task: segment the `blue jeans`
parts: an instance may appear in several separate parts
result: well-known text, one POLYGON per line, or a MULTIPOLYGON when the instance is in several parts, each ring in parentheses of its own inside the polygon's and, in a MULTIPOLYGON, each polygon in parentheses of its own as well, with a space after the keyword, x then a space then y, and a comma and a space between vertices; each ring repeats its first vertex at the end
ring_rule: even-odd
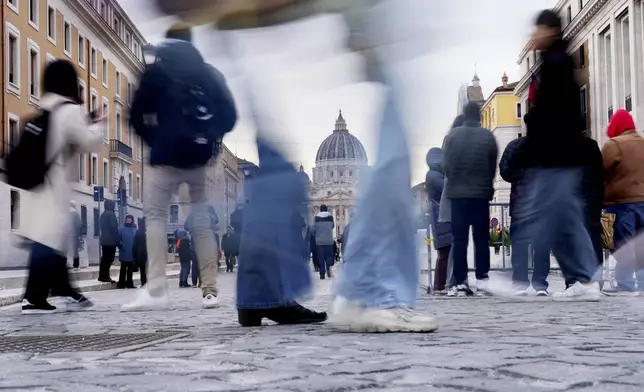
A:
POLYGON ((644 265, 637 258, 644 260, 644 256, 640 250, 633 252, 633 249, 623 247, 626 243, 644 230, 644 203, 625 203, 606 208, 606 212, 616 214, 616 219, 614 225, 614 232, 615 250, 622 250, 616 254, 617 258, 617 264, 615 268, 615 276, 618 288, 627 291, 644 290, 644 265), (638 282, 633 278, 635 274, 638 282))
POLYGON ((317 245, 316 250, 318 259, 319 272, 321 276, 325 275, 327 270, 330 270, 334 263, 334 250, 333 245, 317 245))
POLYGON ((511 259, 512 265, 512 280, 515 287, 521 289, 527 289, 530 285, 528 274, 528 263, 529 255, 532 254, 534 267, 532 278, 532 287, 536 290, 547 290, 548 286, 547 278, 550 270, 550 250, 542 247, 536 248, 533 245, 530 249, 530 243, 522 240, 526 237, 521 234, 522 227, 520 223, 512 219, 510 238, 513 251, 511 259))
POLYGON ((477 280, 487 279, 490 268, 489 227, 489 201, 485 199, 474 199, 456 198, 450 199, 451 205, 451 223, 453 239, 453 278, 456 285, 461 284, 467 281, 468 271, 467 251, 468 247, 470 225, 472 230, 475 252, 475 267, 477 280))
POLYGON ((377 161, 366 176, 362 178, 358 193, 356 213, 351 221, 351 233, 345 247, 342 271, 336 280, 335 295, 356 302, 365 307, 378 308, 415 307, 420 272, 416 251, 414 216, 412 207, 411 176, 407 138, 394 99, 393 93, 389 90, 386 99, 382 121, 380 125, 377 161))
POLYGON ((582 169, 557 167, 555 168, 531 168, 525 171, 523 192, 517 204, 514 224, 520 224, 520 232, 512 236, 517 242, 533 244, 535 249, 546 250, 551 248, 560 266, 566 281, 572 283, 576 282, 589 283, 597 267, 596 257, 590 237, 585 225, 585 217, 579 192, 582 174, 582 169))
POLYGON ((180 275, 179 277, 180 283, 187 284, 191 268, 191 260, 181 260, 180 263, 180 275))
POLYGON ((300 210, 307 200, 307 194, 304 183, 296 170, 279 151, 265 140, 258 136, 259 171, 250 184, 249 191, 252 196, 244 208, 237 279, 237 309, 264 309, 291 306, 300 298, 308 294, 312 288, 310 268, 302 256, 305 252, 302 237, 302 229, 306 225, 300 214, 300 210))

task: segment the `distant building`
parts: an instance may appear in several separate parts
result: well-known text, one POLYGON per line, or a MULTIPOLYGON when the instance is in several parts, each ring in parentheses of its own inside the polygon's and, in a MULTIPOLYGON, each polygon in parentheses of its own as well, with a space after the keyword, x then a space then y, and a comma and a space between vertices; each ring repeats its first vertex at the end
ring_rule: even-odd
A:
MULTIPOLYGON (((483 127, 491 130, 497 141, 499 154, 498 159, 500 160, 502 154, 509 142, 523 135, 521 130, 522 116, 522 105, 518 96, 514 95, 514 89, 518 83, 508 83, 508 76, 504 73, 501 79, 502 85, 496 88, 490 95, 481 108, 481 122, 483 127)), ((495 192, 493 201, 501 203, 509 202, 510 188, 510 184, 504 181, 501 177, 498 171, 497 172, 494 183, 495 192)))
POLYGON ((464 108, 468 102, 473 102, 478 103, 481 107, 485 101, 483 91, 480 85, 480 80, 477 74, 475 72, 471 85, 463 84, 459 90, 458 96, 457 111, 457 115, 463 114, 464 108))

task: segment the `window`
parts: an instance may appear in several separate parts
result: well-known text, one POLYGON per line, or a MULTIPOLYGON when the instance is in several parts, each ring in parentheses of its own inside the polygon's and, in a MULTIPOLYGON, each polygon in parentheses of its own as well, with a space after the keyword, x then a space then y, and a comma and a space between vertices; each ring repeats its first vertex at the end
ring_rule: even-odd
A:
POLYGON ((129 124, 127 125, 128 131, 128 145, 134 149, 135 145, 134 144, 134 134, 132 126, 129 124))
POLYGON ((95 207, 93 210, 93 234, 96 239, 100 236, 100 213, 99 209, 95 207))
POLYGON ((47 53, 46 56, 46 65, 48 65, 55 60, 55 57, 49 53, 47 53))
POLYGON ((530 59, 528 56, 526 59, 527 66, 527 70, 530 71, 531 68, 530 59))
POLYGON ((8 65, 7 69, 8 75, 7 74, 8 82, 8 90, 18 94, 20 93, 20 32, 12 25, 6 22, 7 30, 7 42, 8 40, 7 51, 8 65))
POLYGON ((113 28, 119 37, 121 36, 121 34, 120 27, 121 27, 119 18, 118 17, 114 17, 113 28))
POLYGON ((96 49, 92 47, 91 49, 90 62, 90 69, 92 77, 97 78, 97 53, 96 49))
POLYGON ((116 116, 116 136, 117 140, 122 141, 122 115, 120 111, 117 111, 116 116))
POLYGON ((56 9, 50 6, 48 6, 47 26, 47 30, 48 38, 51 42, 55 44, 56 42, 56 9))
POLYGON ((516 119, 521 120, 522 118, 522 107, 521 102, 517 102, 516 105, 516 119))
POLYGON ((136 197, 139 201, 140 200, 142 199, 141 184, 141 178, 139 174, 137 174, 136 179, 136 197))
POLYGON ((20 228, 20 193, 16 190, 10 190, 11 216, 11 230, 16 230, 20 228))
POLYGON ((95 89, 92 89, 90 101, 90 111, 97 111, 98 109, 98 97, 97 93, 95 89))
POLYGON ((98 183, 98 159, 96 155, 92 155, 91 160, 91 165, 90 169, 91 173, 91 184, 93 185, 97 185, 98 183))
POLYGON ((85 58, 85 41, 84 37, 79 34, 78 39, 78 62, 80 66, 84 68, 86 59, 85 58))
POLYGON ((39 99, 40 95, 40 50, 36 43, 28 39, 28 45, 29 49, 28 54, 28 76, 29 74, 28 83, 29 89, 30 99, 34 98, 39 99))
POLYGON ((178 223, 179 218, 178 217, 178 209, 179 211, 178 205, 172 205, 169 207, 170 211, 170 222, 173 223, 178 223))
POLYGON ((103 132, 103 136, 105 140, 109 140, 109 105, 108 101, 106 97, 103 97, 102 111, 101 114, 103 116, 108 116, 105 122, 104 123, 103 132))
POLYGON ((618 40, 616 47, 617 53, 618 70, 617 71, 618 75, 617 79, 619 82, 618 90, 623 98, 624 107, 627 111, 631 111, 632 107, 631 94, 631 66, 630 62, 631 58, 630 39, 630 27, 628 11, 619 16, 616 21, 617 35, 616 39, 618 40))
POLYGON ((37 30, 38 30, 38 6, 39 0, 28 0, 29 8, 29 24, 37 30))
POLYGON ((143 145, 142 139, 139 137, 137 138, 138 142, 137 155, 137 160, 140 161, 141 161, 142 157, 143 145))
POLYGON ((116 87, 116 96, 119 97, 121 96, 121 75, 119 71, 116 71, 116 81, 115 79, 116 87))
POLYGON ((85 205, 81 205, 80 211, 81 223, 80 234, 82 235, 86 235, 87 233, 87 225, 88 227, 87 220, 87 206, 85 205))
POLYGON ((79 78, 78 81, 79 92, 79 96, 82 100, 85 111, 86 113, 88 107, 86 97, 87 99, 86 91, 86 87, 85 83, 83 79, 79 78))
POLYGON ((128 106, 131 106, 132 102, 132 84, 128 82, 127 85, 127 92, 126 90, 127 98, 126 97, 128 106))
POLYGON ((20 133, 20 121, 18 116, 8 112, 8 142, 10 150, 17 145, 19 139, 20 133))
POLYGON ((585 48, 584 45, 582 45, 579 50, 578 54, 579 58, 579 67, 581 68, 585 68, 586 64, 585 52, 585 48))
POLYGON ((107 20, 107 8, 106 4, 104 0, 101 0, 99 10, 100 14, 104 20, 107 20))
POLYGON ((71 26, 68 22, 64 22, 64 50, 65 54, 71 57, 71 39, 72 41, 71 32, 71 26))
POLYGON ((610 29, 608 28, 599 34, 599 53, 598 57, 599 63, 599 77, 603 79, 606 82, 601 86, 600 99, 600 105, 603 109, 603 113, 607 115, 602 125, 606 127, 613 113, 613 96, 612 59, 613 55, 612 50, 612 37, 610 29))
POLYGON ((86 155, 84 154, 79 154, 79 178, 78 176, 79 181, 85 181, 85 167, 86 155))
POLYGON ((125 35, 125 42, 129 50, 132 50, 132 43, 131 34, 128 32, 126 32, 125 35))
POLYGON ((580 90, 580 97, 581 115, 584 120, 584 131, 588 131, 588 125, 587 104, 587 90, 586 86, 583 86, 580 90))
POLYGON ((110 176, 109 169, 109 163, 108 161, 104 159, 103 164, 103 187, 109 190, 109 180, 110 176))
POLYGON ((108 65, 107 60, 103 58, 102 63, 102 82, 103 86, 107 87, 108 85, 108 65))
POLYGON ((7 0, 7 4, 9 8, 13 10, 16 13, 20 12, 19 11, 19 6, 18 4, 19 0, 7 0))
POLYGON ((572 21, 572 10, 571 5, 568 5, 566 12, 566 18, 567 24, 570 24, 572 21))
POLYGON ((128 177, 128 195, 131 199, 133 195, 133 193, 132 188, 134 184, 132 172, 129 172, 128 177))

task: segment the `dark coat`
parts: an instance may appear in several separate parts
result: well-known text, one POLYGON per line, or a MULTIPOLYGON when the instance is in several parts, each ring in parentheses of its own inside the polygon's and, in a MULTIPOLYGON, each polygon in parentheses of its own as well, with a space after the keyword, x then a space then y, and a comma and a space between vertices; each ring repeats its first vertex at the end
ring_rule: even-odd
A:
POLYGON ((119 261, 124 262, 133 262, 134 260, 133 250, 134 246, 134 240, 137 230, 136 225, 129 226, 125 225, 119 229, 120 240, 119 251, 119 261))
POLYGON ((234 255, 236 252, 237 246, 236 248, 234 234, 229 234, 227 233, 222 236, 221 242, 221 246, 222 252, 226 255, 234 255))
POLYGON ((604 202, 605 190, 603 164, 602 154, 596 141, 585 136, 578 154, 583 157, 585 164, 581 184, 581 195, 585 208, 586 219, 599 225, 604 202))
POLYGON ((104 205, 105 210, 100 217, 100 236, 99 241, 101 246, 112 246, 116 247, 120 245, 120 239, 118 223, 114 210, 116 204, 111 200, 105 200, 104 205))
POLYGON ((187 234, 179 240, 179 247, 178 252, 180 261, 184 262, 187 261, 192 261, 194 256, 191 242, 190 238, 187 234))
POLYGON ((438 222, 440 204, 441 196, 443 192, 445 177, 442 167, 443 155, 443 150, 440 148, 431 148, 426 157, 426 161, 430 170, 427 172, 425 184, 429 199, 430 215, 430 224, 432 229, 432 233, 434 237, 434 245, 435 249, 440 249, 451 245, 453 241, 451 230, 451 224, 448 222, 438 222))
POLYGON ((575 64, 573 59, 567 52, 567 43, 563 40, 557 40, 547 51, 543 52, 543 61, 539 77, 539 82, 535 96, 534 105, 524 117, 527 128, 527 134, 526 153, 524 157, 526 167, 575 167, 584 166, 584 155, 580 153, 581 146, 584 142, 582 134, 585 120, 581 115, 580 89, 575 78, 575 64))
POLYGON ((525 136, 511 141, 506 147, 499 164, 500 175, 505 181, 511 184, 510 201, 510 215, 512 216, 515 207, 518 194, 518 190, 521 185, 525 169, 522 166, 521 156, 526 140, 525 136))
POLYGON ((142 220, 134 238, 132 253, 133 254, 134 262, 137 266, 145 266, 147 262, 148 258, 147 252, 146 231, 145 220, 142 220))

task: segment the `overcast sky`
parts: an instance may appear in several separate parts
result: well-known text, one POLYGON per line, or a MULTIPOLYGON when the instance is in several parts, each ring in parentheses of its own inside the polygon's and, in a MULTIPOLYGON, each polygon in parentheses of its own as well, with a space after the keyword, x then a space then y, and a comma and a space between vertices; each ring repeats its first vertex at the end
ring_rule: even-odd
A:
MULTIPOLYGON (((247 85, 258 95, 263 114, 269 119, 274 141, 278 142, 296 165, 302 163, 309 174, 314 164, 317 148, 333 129, 338 110, 342 109, 349 128, 365 145, 371 163, 375 160, 375 137, 380 113, 381 93, 377 86, 362 83, 360 76, 361 64, 358 58, 343 49, 345 30, 341 20, 333 16, 323 16, 282 27, 238 34, 233 37, 239 61, 231 61, 224 53, 218 37, 206 28, 198 31, 196 43, 211 63, 226 75, 240 112, 240 120, 234 131, 225 138, 225 144, 240 157, 256 162, 255 137, 255 124, 249 112, 244 92, 247 85), (242 78, 240 69, 252 77, 242 78)), ((519 54, 531 31, 531 22, 537 10, 554 6, 555 0, 390 0, 396 6, 395 30, 401 36, 408 37, 407 56, 396 63, 396 70, 406 83, 403 98, 403 110, 410 133, 411 159, 414 183, 421 182, 427 169, 424 158, 428 149, 441 144, 444 135, 455 115, 458 89, 464 83, 470 82, 476 69, 486 96, 500 84, 503 71, 513 82, 521 77, 517 63, 519 54)), ((172 20, 158 15, 148 0, 118 0, 148 41, 158 43, 172 20)))

